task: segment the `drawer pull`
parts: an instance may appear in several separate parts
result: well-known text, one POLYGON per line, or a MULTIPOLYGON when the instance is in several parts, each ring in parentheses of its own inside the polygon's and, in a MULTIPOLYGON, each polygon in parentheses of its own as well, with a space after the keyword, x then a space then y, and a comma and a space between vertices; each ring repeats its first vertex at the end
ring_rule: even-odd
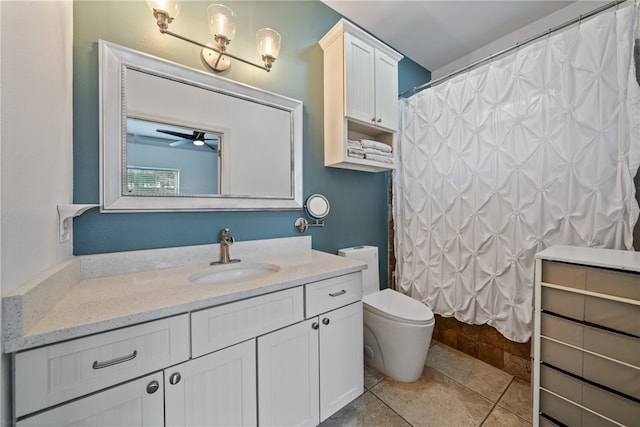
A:
POLYGON ((152 394, 156 392, 159 388, 159 382, 155 380, 153 381, 151 381, 147 386, 146 390, 148 394, 152 394))
POLYGON ((137 350, 134 350, 131 354, 118 358, 103 362, 94 361, 92 367, 94 369, 100 369, 114 365, 132 360, 137 357, 137 350))
POLYGON ((344 289, 340 291, 335 293, 329 293, 329 296, 334 297, 340 296, 345 294, 348 292, 344 289))
POLYGON ((169 381, 171 385, 175 385, 179 383, 181 379, 181 377, 180 373, 176 373, 178 372, 171 374, 169 378, 169 381))

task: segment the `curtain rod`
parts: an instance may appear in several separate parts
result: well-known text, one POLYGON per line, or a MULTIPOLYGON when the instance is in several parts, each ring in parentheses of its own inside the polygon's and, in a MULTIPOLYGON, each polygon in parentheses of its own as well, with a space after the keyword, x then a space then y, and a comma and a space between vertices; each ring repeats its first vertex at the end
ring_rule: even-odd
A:
POLYGON ((423 89, 442 83, 456 76, 479 66, 496 58, 519 48, 543 37, 550 35, 550 34, 580 22, 613 7, 617 7, 628 0, 615 0, 589 12, 555 27, 551 28, 544 32, 529 38, 522 42, 519 42, 512 46, 459 69, 441 77, 400 93, 399 98, 406 97, 406 95, 412 95, 423 89))

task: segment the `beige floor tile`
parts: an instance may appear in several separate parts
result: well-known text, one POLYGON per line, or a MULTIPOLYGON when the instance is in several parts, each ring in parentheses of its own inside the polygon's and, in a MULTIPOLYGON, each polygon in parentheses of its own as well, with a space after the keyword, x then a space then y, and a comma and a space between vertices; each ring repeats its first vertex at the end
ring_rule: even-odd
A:
POLYGON ((365 389, 369 389, 373 387, 386 378, 387 377, 376 369, 365 364, 364 367, 364 383, 365 389))
POLYGON ((507 373, 441 343, 430 347, 426 364, 451 378, 494 402, 498 400, 513 378, 513 376, 507 373))
POLYGON ((498 406, 504 408, 522 418, 530 423, 532 422, 532 411, 531 388, 531 384, 516 377, 513 382, 509 386, 504 394, 498 402, 498 406))
POLYGON ((447 376, 429 367, 426 367, 421 378, 413 383, 404 383, 388 377, 370 390, 373 393, 413 426, 478 426, 486 418, 493 406, 489 400, 458 384, 447 376))
POLYGON ((329 427, 333 426, 342 427, 412 427, 408 423, 370 392, 365 393, 328 419, 321 423, 321 427, 329 427))
POLYGON ((530 427, 532 424, 526 421, 506 410, 497 406, 490 414, 482 425, 482 427, 530 427))

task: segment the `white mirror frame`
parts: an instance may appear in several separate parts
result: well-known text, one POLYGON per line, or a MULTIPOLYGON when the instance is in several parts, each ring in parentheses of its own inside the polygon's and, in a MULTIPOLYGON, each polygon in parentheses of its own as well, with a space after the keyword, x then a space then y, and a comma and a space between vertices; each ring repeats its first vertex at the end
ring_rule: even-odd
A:
POLYGON ((100 212, 190 211, 277 210, 302 209, 302 175, 303 105, 300 101, 238 83, 101 40, 99 44, 100 75, 99 88, 100 123, 100 212), (123 156, 126 144, 126 90, 124 78, 126 68, 145 72, 175 81, 255 102, 289 112, 291 119, 291 197, 255 197, 220 195, 209 197, 122 196, 122 184, 124 163, 123 156))

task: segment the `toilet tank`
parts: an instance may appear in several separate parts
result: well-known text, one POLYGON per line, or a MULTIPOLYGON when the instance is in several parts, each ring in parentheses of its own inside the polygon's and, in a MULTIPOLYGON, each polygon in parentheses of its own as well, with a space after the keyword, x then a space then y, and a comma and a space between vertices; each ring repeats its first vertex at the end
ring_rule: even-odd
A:
POLYGON ((380 291, 379 284, 378 249, 378 248, 374 246, 357 246, 338 250, 338 255, 367 262, 367 269, 363 270, 363 296, 380 291))

